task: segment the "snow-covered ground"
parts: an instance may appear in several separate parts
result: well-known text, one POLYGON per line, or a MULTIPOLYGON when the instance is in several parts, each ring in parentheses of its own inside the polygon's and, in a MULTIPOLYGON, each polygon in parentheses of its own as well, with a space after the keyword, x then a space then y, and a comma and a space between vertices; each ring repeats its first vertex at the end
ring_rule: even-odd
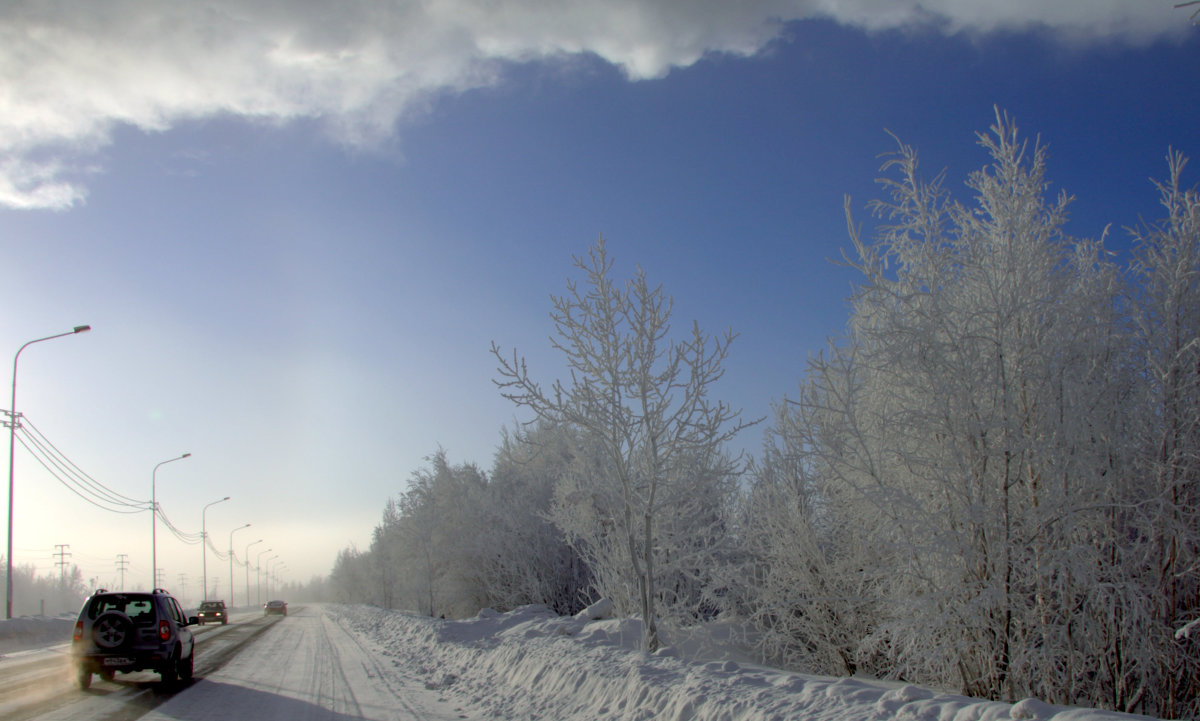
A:
POLYGON ((73 631, 75 616, 55 617, 21 617, 10 619, 0 619, 0 657, 24 650, 69 642, 73 631))
POLYGON ((558 617, 541 607, 525 607, 503 615, 486 610, 473 620, 447 621, 361 606, 329 606, 326 611, 369 642, 381 654, 424 676, 426 687, 461 698, 464 704, 479 710, 481 718, 580 721, 608 719, 683 721, 885 720, 944 721, 1113 721, 1138 717, 1090 709, 1055 707, 1030 698, 1014 704, 984 701, 912 686, 871 680, 809 676, 736 662, 712 645, 702 645, 701 658, 690 658, 668 647, 653 655, 638 650, 639 622, 628 620, 558 617))
MULTIPOLYGON (((606 618, 601 611, 560 618, 542 607, 527 607, 503 614, 486 610, 473 620, 449 621, 364 606, 311 606, 296 617, 287 618, 225 666, 176 695, 146 718, 203 721, 248 718, 291 718, 306 714, 339 719, 475 719, 582 721, 612 720, 717 721, 1007 721, 1128 721, 1133 716, 1089 709, 1055 707, 1030 698, 1014 704, 983 701, 912 686, 864 679, 828 678, 791 673, 746 663, 731 645, 694 639, 651 655, 638 650, 639 622, 606 618)), ((62 620, 18 619, 0 623, 0 645, 19 634, 26 644, 40 632, 45 646, 70 639, 62 620)))

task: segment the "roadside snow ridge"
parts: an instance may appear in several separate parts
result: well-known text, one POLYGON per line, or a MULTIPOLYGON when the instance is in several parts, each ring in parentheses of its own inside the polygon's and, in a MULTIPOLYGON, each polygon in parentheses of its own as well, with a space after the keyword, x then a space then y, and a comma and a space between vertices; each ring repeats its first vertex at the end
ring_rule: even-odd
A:
POLYGON ((669 648, 652 655, 637 650, 641 630, 638 621, 604 618, 599 608, 571 617, 558 617, 542 606, 526 606, 504 614, 487 609, 471 620, 450 621, 364 606, 331 606, 327 609, 408 672, 424 678, 426 686, 454 694, 496 718, 567 721, 625 720, 702 721, 890 721, 1124 721, 1140 717, 1090 709, 1056 707, 1032 698, 1011 705, 942 693, 916 686, 850 678, 817 677, 719 660, 705 662, 681 659, 669 648))

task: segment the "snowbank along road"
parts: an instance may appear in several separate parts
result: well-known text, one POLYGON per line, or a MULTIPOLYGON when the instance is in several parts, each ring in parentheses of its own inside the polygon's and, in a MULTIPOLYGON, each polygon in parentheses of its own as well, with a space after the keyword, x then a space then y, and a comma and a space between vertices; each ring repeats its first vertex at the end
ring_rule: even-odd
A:
POLYGON ((73 683, 68 644, 0 657, 0 719, 7 721, 234 721, 241 719, 260 721, 349 721, 353 719, 437 721, 472 718, 417 679, 405 676, 393 663, 375 656, 333 616, 315 608, 295 608, 289 616, 234 615, 229 626, 196 627, 196 678, 191 684, 163 686, 155 673, 118 674, 111 683, 94 676, 92 688, 81 692, 73 683))
POLYGON ((502 614, 486 608, 474 618, 452 621, 365 606, 309 605, 285 617, 233 616, 231 625, 199 628, 195 682, 179 687, 162 687, 156 674, 118 675, 114 683, 96 679, 88 692, 73 688, 66 646, 0 656, 0 721, 121 721, 353 721, 446 721, 450 719, 517 721, 1147 721, 1140 717, 1093 709, 1056 706, 1031 698, 1009 703, 964 697, 947 691, 873 679, 820 677, 760 666, 741 654, 737 625, 711 624, 650 655, 640 649, 641 627, 637 619, 617 619, 602 601, 572 617, 559 617, 544 606, 524 606, 502 614))

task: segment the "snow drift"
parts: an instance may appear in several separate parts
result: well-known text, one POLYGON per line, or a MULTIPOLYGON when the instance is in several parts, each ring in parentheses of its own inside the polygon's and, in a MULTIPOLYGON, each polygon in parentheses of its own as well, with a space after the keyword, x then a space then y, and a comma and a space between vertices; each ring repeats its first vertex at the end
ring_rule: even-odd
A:
POLYGON ((1012 704, 974 699, 904 684, 857 678, 828 678, 793 673, 719 658, 684 658, 669 646, 652 655, 637 649, 642 630, 637 620, 593 619, 604 614, 586 611, 575 617, 560 617, 541 606, 526 606, 504 614, 487 609, 471 620, 449 621, 364 606, 328 606, 327 611, 397 665, 424 679, 425 687, 451 694, 497 718, 580 720, 611 719, 689 721, 781 721, 785 719, 959 721, 1108 721, 1145 717, 1088 709, 1056 707, 1031 698, 1012 704))

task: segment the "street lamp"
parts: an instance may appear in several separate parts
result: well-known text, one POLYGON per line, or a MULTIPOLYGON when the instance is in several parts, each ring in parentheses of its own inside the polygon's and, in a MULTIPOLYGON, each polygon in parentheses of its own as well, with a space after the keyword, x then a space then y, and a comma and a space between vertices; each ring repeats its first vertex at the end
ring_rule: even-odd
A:
POLYGON ((205 515, 208 507, 231 499, 227 496, 223 498, 205 505, 202 510, 202 555, 203 583, 204 585, 202 598, 207 602, 207 592, 206 551, 206 547, 208 544, 206 529, 206 520, 205 515))
POLYGON ((261 566, 260 559, 263 554, 271 552, 273 549, 269 548, 258 553, 256 557, 256 561, 255 565, 256 569, 256 603, 261 604, 261 566))
MULTIPOLYGON (((271 563, 280 557, 277 555, 267 561, 267 573, 265 574, 267 582, 268 596, 272 596, 272 579, 271 572, 272 574, 271 563)), ((281 560, 274 570, 277 571, 280 566, 284 564, 281 560)))
POLYGON ((190 457, 192 453, 188 452, 178 457, 171 458, 155 465, 152 471, 152 504, 151 508, 152 514, 152 579, 151 590, 157 585, 156 541, 156 519, 157 513, 156 490, 156 474, 157 470, 161 465, 190 457))
POLYGON ((13 532, 14 474, 15 432, 18 422, 18 414, 16 408, 17 369, 20 353, 27 347, 35 343, 89 331, 91 325, 81 325, 76 327, 71 331, 29 341, 22 345, 14 355, 12 385, 12 393, 9 424, 10 430, 10 448, 8 510, 7 548, 6 565, 6 619, 12 619, 13 599, 13 571, 12 567, 13 549, 13 532))
POLYGON ((264 539, 259 539, 247 545, 245 551, 245 569, 246 591, 246 607, 250 609, 249 590, 249 569, 251 565, 248 554, 251 546, 261 543, 264 539))
POLYGON ((277 564, 274 570, 274 576, 276 587, 276 593, 278 594, 281 589, 282 591, 282 581, 281 574, 285 571, 290 569, 286 562, 282 562, 277 564))
POLYGON ((236 531, 250 527, 250 523, 231 530, 230 534, 229 549, 229 593, 230 601, 229 606, 232 608, 235 604, 233 578, 233 536, 236 531))
MULTIPOLYGON (((278 553, 276 555, 269 558, 264 562, 269 569, 270 562, 280 557, 278 553)), ((261 578, 258 581, 258 589, 261 595, 261 589, 262 583, 261 578)), ((268 596, 269 594, 269 574, 267 577, 268 583, 268 596)), ((258 570, 261 572, 263 568, 260 566, 258 570)), ((266 573, 261 575, 267 575, 266 573)))

